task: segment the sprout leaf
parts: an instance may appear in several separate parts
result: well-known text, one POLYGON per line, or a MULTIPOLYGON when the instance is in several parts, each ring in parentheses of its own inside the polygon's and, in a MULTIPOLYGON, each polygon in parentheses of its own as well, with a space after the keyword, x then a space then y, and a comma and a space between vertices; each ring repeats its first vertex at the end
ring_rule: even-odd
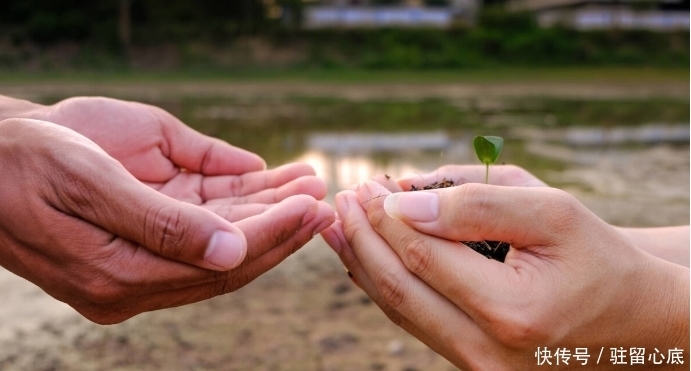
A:
POLYGON ((503 144, 503 138, 495 136, 478 136, 474 138, 473 145, 477 156, 482 163, 486 165, 486 172, 485 183, 488 183, 489 177, 489 166, 495 163, 501 151, 503 144))
POLYGON ((503 138, 495 136, 478 136, 474 138, 473 144, 476 154, 479 159, 482 163, 486 165, 490 165, 495 163, 500 153, 503 146, 503 138))

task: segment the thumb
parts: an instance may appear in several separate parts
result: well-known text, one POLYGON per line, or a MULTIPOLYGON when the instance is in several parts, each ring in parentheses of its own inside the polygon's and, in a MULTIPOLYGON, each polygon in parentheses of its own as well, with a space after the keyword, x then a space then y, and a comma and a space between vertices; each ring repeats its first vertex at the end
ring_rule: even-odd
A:
POLYGON ((140 182, 118 164, 110 169, 92 172, 90 177, 79 177, 71 181, 78 183, 77 192, 67 190, 68 196, 62 198, 70 214, 75 214, 97 226, 118 236, 136 243, 162 256, 204 268, 215 270, 227 270, 237 267, 245 258, 247 251, 247 243, 243 232, 231 223, 210 211, 192 204, 182 202, 160 193, 140 182))
POLYGON ((387 214, 402 221, 421 232, 454 241, 470 241, 487 240, 506 241, 516 248, 534 245, 548 246, 569 229, 576 228, 575 224, 579 219, 576 214, 586 209, 567 193, 553 188, 537 188, 494 186, 474 183, 468 183, 457 187, 424 191, 395 193, 388 195, 384 202, 384 208, 387 214))

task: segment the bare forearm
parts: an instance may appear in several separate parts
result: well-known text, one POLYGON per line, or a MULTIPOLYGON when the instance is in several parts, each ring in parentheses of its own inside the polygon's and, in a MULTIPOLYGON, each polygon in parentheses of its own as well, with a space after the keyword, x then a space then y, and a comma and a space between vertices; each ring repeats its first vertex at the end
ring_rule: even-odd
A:
MULTIPOLYGON (((647 281, 642 287, 648 286, 648 290, 640 290, 640 302, 635 303, 638 305, 640 317, 633 315, 638 310, 631 308, 633 328, 631 330, 632 334, 637 334, 635 341, 642 344, 651 349, 682 349, 683 354, 688 354, 689 348, 689 269, 684 267, 660 260, 650 262, 651 274, 646 274, 647 269, 641 269, 640 276, 647 281)), ((671 364, 663 369, 684 369, 678 365, 671 364)))
POLYGON ((689 245, 690 241, 689 236, 690 231, 688 226, 675 226, 673 227, 649 228, 628 228, 618 227, 619 231, 625 235, 638 247, 652 255, 673 263, 688 267, 690 258, 689 249, 689 245))
POLYGON ((43 105, 31 102, 26 100, 18 99, 0 95, 0 120, 11 118, 28 118, 45 120, 45 116, 44 112, 47 107, 43 105))

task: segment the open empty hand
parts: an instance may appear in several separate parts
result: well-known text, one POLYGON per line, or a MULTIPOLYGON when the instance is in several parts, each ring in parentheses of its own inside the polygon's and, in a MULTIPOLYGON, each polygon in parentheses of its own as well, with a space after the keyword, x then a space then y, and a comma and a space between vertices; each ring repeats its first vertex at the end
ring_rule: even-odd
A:
MULTIPOLYGON (((171 128, 154 119, 134 125, 134 117, 104 124, 96 119, 90 127, 86 122, 72 121, 73 126, 102 143, 97 144, 72 130, 47 122, 23 119, 10 119, 0 122, 0 188, 0 263, 9 270, 32 281, 54 297, 67 303, 91 320, 101 323, 118 322, 145 311, 186 304, 229 292, 243 286, 287 257, 333 221, 333 210, 327 205, 314 199, 324 197, 325 186, 307 165, 294 164, 267 171, 260 157, 197 133, 181 124, 173 123, 171 128)), ((101 111, 107 117, 108 109, 101 111)))

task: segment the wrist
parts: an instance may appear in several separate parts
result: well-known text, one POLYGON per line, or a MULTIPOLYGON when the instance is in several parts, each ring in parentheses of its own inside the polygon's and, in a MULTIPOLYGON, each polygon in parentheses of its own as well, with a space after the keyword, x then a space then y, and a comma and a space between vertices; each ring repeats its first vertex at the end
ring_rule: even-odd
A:
POLYGON ((642 228, 635 228, 615 227, 618 231, 629 239, 636 246, 647 253, 664 260, 687 267, 689 267, 689 226, 676 226, 672 227, 642 228))
POLYGON ((657 259, 650 258, 648 267, 643 269, 639 277, 644 284, 638 292, 638 300, 635 304, 638 310, 631 313, 631 333, 638 335, 632 341, 650 351, 657 349, 666 355, 667 351, 673 349, 683 349, 684 357, 688 363, 689 351, 689 272, 688 268, 657 259))

